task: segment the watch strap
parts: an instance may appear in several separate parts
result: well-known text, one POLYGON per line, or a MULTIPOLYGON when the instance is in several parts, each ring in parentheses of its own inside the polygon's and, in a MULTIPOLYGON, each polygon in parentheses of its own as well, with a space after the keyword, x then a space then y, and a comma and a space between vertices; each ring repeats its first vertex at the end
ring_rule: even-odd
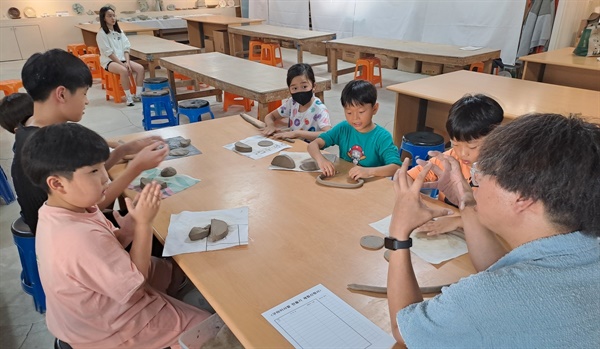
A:
POLYGON ((384 242, 384 246, 385 248, 390 250, 407 249, 411 247, 412 247, 412 239, 410 238, 407 240, 401 241, 391 237, 385 237, 384 242))

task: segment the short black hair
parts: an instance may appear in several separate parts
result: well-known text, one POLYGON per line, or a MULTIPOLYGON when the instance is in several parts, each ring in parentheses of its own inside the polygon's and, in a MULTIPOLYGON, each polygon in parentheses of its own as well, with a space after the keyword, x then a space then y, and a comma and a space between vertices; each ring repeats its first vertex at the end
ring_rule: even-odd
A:
POLYGON ((373 106, 377 103, 377 90, 375 86, 368 81, 364 80, 352 80, 347 84, 342 91, 340 100, 343 107, 349 106, 353 106, 370 104, 373 106))
POLYGON ((488 135, 482 146, 478 162, 478 166, 482 173, 494 176, 499 186, 508 191, 518 193, 526 198, 542 202, 550 221, 569 232, 578 230, 589 235, 600 236, 600 126, 572 116, 568 117, 556 114, 529 114, 520 117, 506 125, 500 126, 488 135))
MULTIPOLYGON (((114 13, 116 9, 110 6, 103 6, 99 11, 99 19, 101 26, 102 30, 107 34, 110 32, 105 19, 107 10, 112 10, 114 13)), ((121 30, 118 24, 118 21, 116 21, 113 27, 113 31, 121 33, 121 30)))
POLYGON ((19 124, 24 124, 29 117, 33 115, 33 99, 26 93, 13 93, 3 98, 0 102, 0 126, 10 132, 14 134, 16 129, 19 124))
POLYGON ((89 67, 79 58, 61 49, 52 49, 42 53, 35 53, 27 60, 21 72, 21 75, 24 87, 34 101, 45 101, 53 90, 60 86, 67 88, 71 93, 75 93, 77 89, 85 87, 91 87, 93 82, 92 76, 89 67))
POLYGON ((503 110, 499 103, 491 97, 481 94, 477 94, 473 95, 467 94, 454 103, 451 107, 446 125, 447 132, 451 139, 468 142, 482 137, 487 135, 496 127, 501 124, 504 114, 503 110))
POLYGON ((303 63, 298 63, 293 65, 288 69, 286 83, 287 81, 288 88, 291 84, 294 77, 301 76, 306 76, 311 82, 314 87, 316 81, 314 73, 312 68, 309 64, 303 63))
POLYGON ((58 175, 71 179, 74 172, 80 168, 97 164, 106 161, 109 156, 109 148, 106 141, 95 132, 77 123, 61 123, 44 127, 37 130, 27 139, 21 153, 23 168, 26 175, 34 184, 44 189, 46 193, 50 193, 46 181, 49 176, 58 175))

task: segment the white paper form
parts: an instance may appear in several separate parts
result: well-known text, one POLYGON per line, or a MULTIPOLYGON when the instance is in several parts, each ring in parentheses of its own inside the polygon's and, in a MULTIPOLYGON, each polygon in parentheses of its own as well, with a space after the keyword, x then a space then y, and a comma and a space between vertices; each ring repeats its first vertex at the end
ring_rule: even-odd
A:
POLYGON ((296 348, 391 348, 395 342, 393 338, 321 284, 312 288, 261 314, 296 348))
POLYGON ((202 252, 223 249, 243 245, 248 245, 248 218, 249 214, 248 207, 239 207, 234 209, 219 210, 196 212, 184 211, 178 214, 172 214, 168 230, 168 234, 164 244, 163 257, 172 256, 184 253, 202 252), (194 241, 190 240, 189 235, 190 230, 194 227, 203 227, 211 223, 212 218, 225 221, 228 225, 228 235, 220 241, 211 242, 206 238, 194 241))
POLYGON ((235 150, 235 143, 231 143, 223 146, 225 148, 231 150, 239 154, 256 160, 276 153, 284 149, 291 148, 291 146, 283 143, 260 135, 256 135, 240 140, 240 142, 252 147, 252 151, 247 153, 241 152, 235 150), (270 141, 272 145, 264 147, 257 144, 261 141, 270 141))

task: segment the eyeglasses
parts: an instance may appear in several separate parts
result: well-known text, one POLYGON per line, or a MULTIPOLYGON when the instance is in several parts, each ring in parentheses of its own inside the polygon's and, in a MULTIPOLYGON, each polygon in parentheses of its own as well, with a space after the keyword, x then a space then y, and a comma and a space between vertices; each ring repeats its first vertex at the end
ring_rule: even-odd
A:
POLYGON ((476 162, 474 162, 470 170, 471 180, 472 185, 475 187, 479 187, 479 184, 477 178, 481 172, 482 171, 477 168, 478 163, 476 162))

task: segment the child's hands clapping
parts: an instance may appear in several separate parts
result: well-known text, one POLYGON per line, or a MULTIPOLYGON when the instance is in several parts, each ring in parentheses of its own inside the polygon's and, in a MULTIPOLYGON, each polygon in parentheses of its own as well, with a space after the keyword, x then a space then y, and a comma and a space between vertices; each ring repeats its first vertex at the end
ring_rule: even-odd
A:
POLYGON ((160 207, 161 198, 160 185, 154 181, 147 185, 146 185, 140 194, 136 204, 129 198, 125 198, 126 205, 128 210, 128 215, 138 224, 150 224, 156 215, 160 207))

